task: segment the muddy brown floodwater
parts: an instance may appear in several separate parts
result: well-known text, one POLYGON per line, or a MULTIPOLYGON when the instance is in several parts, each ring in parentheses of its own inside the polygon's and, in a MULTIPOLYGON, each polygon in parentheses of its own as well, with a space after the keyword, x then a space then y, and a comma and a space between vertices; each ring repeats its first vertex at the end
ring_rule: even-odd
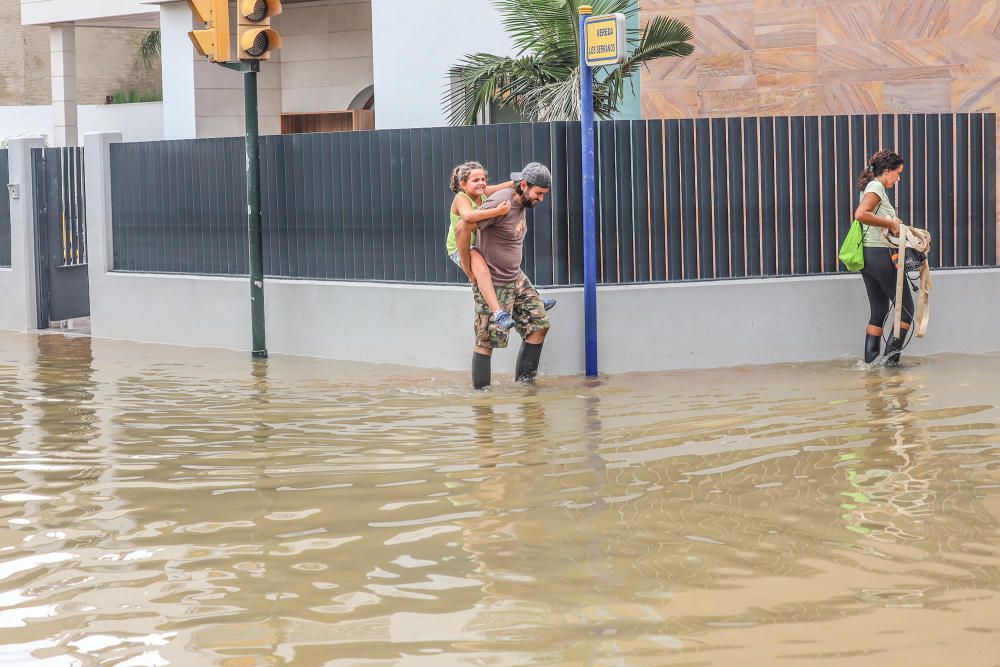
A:
POLYGON ((471 392, 466 374, 282 357, 254 363, 243 353, 103 341, 73 336, 2 333, 0 351, 0 665, 419 665, 962 665, 1000 666, 1000 356, 907 356, 901 370, 864 370, 855 361, 623 375, 590 384, 582 378, 541 378, 537 387, 517 387, 504 377, 490 393, 471 392))

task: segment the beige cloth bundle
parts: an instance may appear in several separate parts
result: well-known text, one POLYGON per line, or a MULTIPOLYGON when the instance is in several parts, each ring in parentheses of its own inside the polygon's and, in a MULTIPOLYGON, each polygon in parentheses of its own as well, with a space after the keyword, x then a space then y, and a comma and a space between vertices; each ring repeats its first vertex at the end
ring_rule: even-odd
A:
MULTIPOLYGON (((900 224, 897 242, 890 239, 888 228, 882 228, 881 237, 891 248, 898 248, 897 274, 895 301, 896 306, 893 330, 895 338, 899 338, 901 333, 902 303, 902 292, 904 288, 905 266, 905 252, 908 247, 928 255, 931 247, 931 236, 928 231, 900 224)), ((926 256, 920 268, 919 294, 914 319, 916 337, 923 337, 926 333, 929 320, 929 297, 932 287, 929 265, 926 256)))

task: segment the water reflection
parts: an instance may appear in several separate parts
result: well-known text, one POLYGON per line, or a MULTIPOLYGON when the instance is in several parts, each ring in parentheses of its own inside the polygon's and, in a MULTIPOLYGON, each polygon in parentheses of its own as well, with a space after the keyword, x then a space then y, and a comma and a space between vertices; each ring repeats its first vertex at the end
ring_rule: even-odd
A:
POLYGON ((505 387, 485 395, 465 390, 465 375, 282 358, 252 362, 240 354, 45 336, 0 335, 0 531, 0 662, 27 664, 623 664, 845 663, 864 654, 886 664, 991 664, 1000 607, 1000 501, 997 373, 1000 357, 936 357, 897 371, 862 372, 845 363, 634 375, 599 381, 543 378, 537 387, 505 387))

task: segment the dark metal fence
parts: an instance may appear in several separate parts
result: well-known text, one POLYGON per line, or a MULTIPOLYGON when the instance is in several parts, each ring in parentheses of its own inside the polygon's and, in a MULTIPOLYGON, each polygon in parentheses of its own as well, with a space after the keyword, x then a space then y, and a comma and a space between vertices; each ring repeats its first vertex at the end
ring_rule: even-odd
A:
POLYGON ((46 328, 54 321, 89 316, 89 293, 84 170, 84 149, 80 147, 35 148, 31 152, 35 201, 36 287, 38 298, 38 328, 46 328))
POLYGON ((9 180, 8 150, 0 150, 0 186, 3 190, 0 194, 0 267, 11 267, 11 227, 9 193, 6 186, 9 180))
MULTIPOLYGON (((934 233, 934 267, 984 266, 996 264, 996 120, 994 114, 734 118, 600 122, 597 133, 599 254, 598 279, 605 284, 838 272, 837 251, 858 200, 856 180, 868 157, 880 147, 894 147, 906 160, 906 171, 894 194, 901 219, 934 233)), ((538 285, 561 285, 582 283, 579 126, 576 122, 273 136, 261 140, 266 274, 274 276, 343 280, 429 282, 464 282, 444 253, 451 193, 446 188, 451 167, 469 158, 484 162, 494 183, 531 159, 548 163, 555 179, 547 202, 529 213, 529 235, 525 244, 525 270, 538 285)), ((114 270, 247 275, 242 138, 112 145, 114 270)))
POLYGON ((41 149, 34 149, 37 187, 36 194, 41 211, 51 223, 51 232, 53 253, 51 259, 53 266, 65 267, 87 265, 87 253, 84 163, 83 147, 56 147, 41 149))

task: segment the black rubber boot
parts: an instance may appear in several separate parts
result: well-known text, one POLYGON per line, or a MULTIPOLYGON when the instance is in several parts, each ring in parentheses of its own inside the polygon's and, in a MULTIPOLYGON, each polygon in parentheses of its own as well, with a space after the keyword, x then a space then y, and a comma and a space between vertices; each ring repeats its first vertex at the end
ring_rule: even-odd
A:
POLYGON ((491 356, 474 352, 472 362, 472 375, 473 387, 477 390, 483 389, 489 387, 491 383, 491 356))
POLYGON ((519 382, 533 382, 537 374, 543 343, 534 344, 523 342, 518 355, 515 376, 515 380, 519 382))
MULTIPOLYGON (((885 348, 885 367, 897 367, 899 364, 903 342, 903 338, 891 338, 885 348)), ((905 329, 900 332, 905 336, 905 329)))
POLYGON ((865 363, 871 363, 880 355, 881 341, 881 335, 866 334, 865 342, 864 355, 865 363))

